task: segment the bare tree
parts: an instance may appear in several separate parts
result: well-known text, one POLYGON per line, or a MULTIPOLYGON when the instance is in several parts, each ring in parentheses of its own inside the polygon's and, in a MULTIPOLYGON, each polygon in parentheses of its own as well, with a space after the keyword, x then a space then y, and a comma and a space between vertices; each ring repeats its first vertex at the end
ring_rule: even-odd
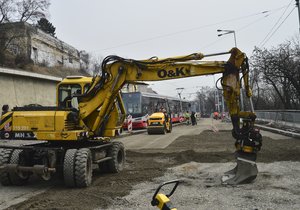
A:
POLYGON ((205 87, 201 87, 199 91, 197 93, 197 97, 201 104, 202 108, 202 112, 206 113, 207 114, 212 112, 215 111, 215 102, 216 104, 215 97, 215 88, 210 87, 206 86, 205 87))
MULTIPOLYGON (((261 77, 263 82, 258 83, 257 86, 261 86, 262 83, 265 83, 264 88, 270 88, 276 93, 276 97, 273 97, 274 103, 274 108, 278 107, 278 98, 285 109, 291 109, 300 108, 300 62, 299 55, 300 57, 300 50, 299 44, 295 44, 290 41, 273 48, 269 50, 256 48, 252 57, 252 64, 253 66, 261 77)), ((260 96, 256 100, 262 100, 260 96)))
POLYGON ((0 0, 0 24, 3 23, 18 21, 21 22, 28 22, 30 21, 34 23, 35 22, 39 19, 45 17, 48 12, 48 11, 50 4, 49 0, 0 0))
POLYGON ((103 58, 102 56, 98 56, 92 55, 90 56, 89 69, 90 71, 93 76, 97 75, 101 75, 102 72, 101 65, 103 58))
POLYGON ((50 5, 50 4, 49 0, 22 0, 16 3, 17 9, 17 16, 20 22, 26 22, 30 21, 34 22, 37 20, 46 16, 46 12, 47 12, 50 5))
POLYGON ((1 23, 10 22, 12 18, 12 17, 16 10, 16 1, 14 0, 0 0, 0 25, 1 23))

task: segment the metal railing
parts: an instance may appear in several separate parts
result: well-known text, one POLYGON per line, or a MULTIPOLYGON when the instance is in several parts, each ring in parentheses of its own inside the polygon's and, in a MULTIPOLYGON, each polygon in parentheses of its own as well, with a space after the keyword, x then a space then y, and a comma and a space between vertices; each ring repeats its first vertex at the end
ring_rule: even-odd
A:
POLYGON ((284 126, 295 127, 300 128, 300 110, 257 110, 255 111, 257 118, 257 120, 259 120, 267 122, 279 124, 284 126))

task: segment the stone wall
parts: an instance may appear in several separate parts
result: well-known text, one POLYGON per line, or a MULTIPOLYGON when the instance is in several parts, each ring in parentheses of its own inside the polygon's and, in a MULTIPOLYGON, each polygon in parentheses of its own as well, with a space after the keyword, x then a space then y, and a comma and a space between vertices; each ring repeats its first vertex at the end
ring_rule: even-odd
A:
POLYGON ((44 65, 50 67, 57 66, 61 66, 74 69, 80 69, 80 55, 78 50, 64 42, 46 33, 41 30, 36 28, 32 28, 30 33, 31 41, 31 58, 35 63, 44 65))
POLYGON ((7 103, 11 109, 15 106, 22 106, 30 104, 38 104, 48 106, 54 106, 56 102, 56 86, 61 79, 61 78, 26 72, 12 69, 0 68, 0 107, 7 103))

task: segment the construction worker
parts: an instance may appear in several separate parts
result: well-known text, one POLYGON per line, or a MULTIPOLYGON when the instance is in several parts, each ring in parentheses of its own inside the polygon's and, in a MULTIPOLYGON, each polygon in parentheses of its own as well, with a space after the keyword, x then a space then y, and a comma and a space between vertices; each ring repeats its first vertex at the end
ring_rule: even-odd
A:
POLYGON ((190 115, 192 125, 197 125, 196 116, 195 117, 195 112, 192 112, 191 117, 190 115))
POLYGON ((189 125, 190 123, 190 116, 189 111, 187 111, 184 113, 185 121, 186 119, 186 124, 189 125))

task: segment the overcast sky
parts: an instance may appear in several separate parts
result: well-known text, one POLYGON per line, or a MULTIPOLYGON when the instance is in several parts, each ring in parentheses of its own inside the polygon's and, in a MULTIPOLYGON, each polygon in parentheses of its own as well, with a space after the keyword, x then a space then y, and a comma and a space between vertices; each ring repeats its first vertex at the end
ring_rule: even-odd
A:
MULTIPOLYGON (((225 1, 213 0, 125 0, 52 0, 50 8, 50 20, 56 28, 56 34, 58 38, 75 47, 79 50, 85 50, 97 56, 102 57, 113 54, 128 58, 139 59, 149 58, 153 56, 164 57, 183 55, 196 52, 211 53, 224 52, 234 47, 234 39, 233 34, 218 37, 217 29, 235 30, 237 46, 250 57, 255 46, 270 48, 294 37, 299 37, 298 11, 295 7, 295 0, 229 0, 225 1)), ((175 96, 177 95, 176 88, 184 88, 183 95, 188 99, 194 96, 190 93, 195 93, 200 86, 214 86, 214 76, 209 76, 150 83, 152 88, 161 94, 175 96)), ((220 76, 216 74, 215 81, 220 76)))

